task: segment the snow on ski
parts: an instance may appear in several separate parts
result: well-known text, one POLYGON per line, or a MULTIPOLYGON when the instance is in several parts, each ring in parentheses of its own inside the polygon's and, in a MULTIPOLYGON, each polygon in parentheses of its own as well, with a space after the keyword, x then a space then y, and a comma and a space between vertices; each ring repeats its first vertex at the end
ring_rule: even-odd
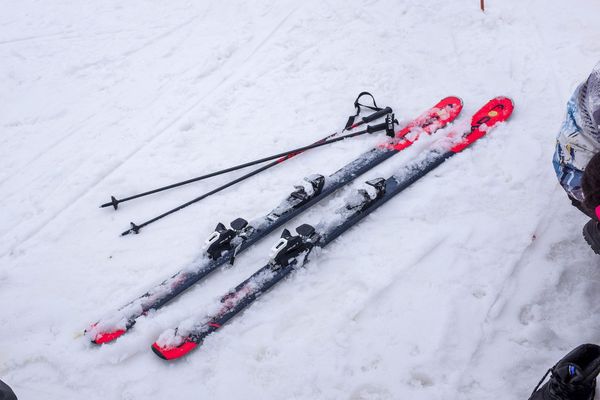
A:
POLYGON ((85 335, 95 344, 102 344, 113 341, 122 335, 135 324, 136 319, 152 310, 158 309, 204 278, 223 264, 234 261, 235 256, 261 239, 271 232, 364 173, 411 145, 422 133, 431 134, 454 120, 462 109, 462 101, 456 97, 447 97, 409 123, 387 142, 368 151, 326 178, 321 175, 313 175, 308 177, 285 199, 269 213, 250 222, 238 217, 227 227, 221 223, 217 224, 214 232, 208 237, 203 253, 196 261, 129 303, 93 324, 85 331, 85 335))
POLYGON ((330 214, 315 226, 304 224, 296 228, 297 235, 293 235, 285 229, 280 239, 273 248, 269 263, 263 267, 223 297, 215 312, 197 320, 191 319, 184 322, 178 328, 166 330, 152 346, 152 350, 161 358, 169 360, 184 356, 202 343, 205 338, 217 330, 260 296, 290 274, 293 270, 302 266, 308 261, 308 256, 314 248, 324 247, 380 206, 456 154, 460 152, 482 137, 497 124, 506 121, 512 113, 514 107, 512 101, 505 97, 498 97, 491 100, 472 116, 470 130, 462 135, 449 134, 443 139, 436 142, 433 147, 420 155, 416 161, 406 166, 387 179, 379 178, 368 181, 364 187, 347 199, 342 207, 330 214))

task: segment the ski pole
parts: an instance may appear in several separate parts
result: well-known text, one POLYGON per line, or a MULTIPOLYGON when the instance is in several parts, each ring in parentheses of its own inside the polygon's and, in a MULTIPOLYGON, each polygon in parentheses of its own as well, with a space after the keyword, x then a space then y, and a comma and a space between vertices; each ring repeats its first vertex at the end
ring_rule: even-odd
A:
MULTIPOLYGON (((390 113, 385 122, 374 126, 368 126, 366 129, 342 136, 333 140, 327 141, 320 144, 317 142, 313 145, 287 152, 286 156, 233 180, 198 197, 176 207, 157 216, 140 224, 130 222, 131 228, 121 233, 121 237, 132 233, 138 233, 144 227, 184 208, 214 194, 257 174, 278 164, 284 160, 291 158, 299 154, 307 148, 313 148, 322 145, 369 133, 379 132, 385 130, 388 135, 394 135, 394 117, 390 113)), ((276 156, 280 158, 281 154, 276 156)))
MULTIPOLYGON (((127 197, 120 199, 111 196, 111 201, 100 205, 100 208, 111 206, 116 210, 119 204, 128 201, 160 192, 223 174, 241 169, 275 159, 280 158, 274 165, 290 158, 295 155, 307 150, 319 147, 369 132, 365 130, 360 132, 346 135, 330 140, 329 139, 338 134, 336 132, 310 145, 305 146, 248 162, 193 178, 127 197)), ((358 122, 348 127, 352 129, 393 112, 389 106, 370 115, 364 117, 358 122)), ((253 174, 247 176, 249 177, 253 175, 253 174)))

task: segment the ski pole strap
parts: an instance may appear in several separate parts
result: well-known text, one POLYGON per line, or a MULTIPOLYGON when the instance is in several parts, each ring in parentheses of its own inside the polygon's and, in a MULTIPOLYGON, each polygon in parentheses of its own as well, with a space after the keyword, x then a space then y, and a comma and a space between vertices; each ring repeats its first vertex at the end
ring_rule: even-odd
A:
POLYGON ((363 90, 357 97, 354 103, 354 107, 356 108, 356 113, 348 118, 348 120, 345 129, 350 129, 354 124, 355 119, 357 118, 361 111, 361 107, 367 108, 374 111, 381 111, 382 109, 378 107, 374 98, 372 94, 363 90), (360 99, 364 96, 368 96, 371 98, 373 105, 368 105, 360 103, 360 99))
POLYGON ((373 95, 369 92, 363 91, 357 97, 354 103, 355 108, 360 112, 360 106, 370 109, 374 111, 378 111, 382 109, 381 108, 377 106, 376 102, 373 95), (374 104, 371 106, 359 103, 360 98, 364 96, 369 96, 374 104))

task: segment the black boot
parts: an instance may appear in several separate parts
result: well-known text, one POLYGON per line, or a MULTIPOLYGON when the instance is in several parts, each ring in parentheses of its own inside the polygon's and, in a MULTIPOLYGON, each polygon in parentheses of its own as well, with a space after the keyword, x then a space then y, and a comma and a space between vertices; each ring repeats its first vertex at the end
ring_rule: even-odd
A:
POLYGON ((600 223, 596 220, 592 219, 585 224, 583 230, 583 235, 586 241, 590 246, 595 253, 600 255, 600 223))
POLYGON ((579 346, 569 353, 547 372, 534 390, 529 400, 593 400, 594 398, 596 383, 596 378, 600 371, 600 346, 592 344, 586 344, 579 346), (550 380, 540 388, 540 386, 550 372, 551 374, 550 380))
POLYGON ((17 400, 17 398, 12 390, 4 382, 0 381, 0 400, 17 400))

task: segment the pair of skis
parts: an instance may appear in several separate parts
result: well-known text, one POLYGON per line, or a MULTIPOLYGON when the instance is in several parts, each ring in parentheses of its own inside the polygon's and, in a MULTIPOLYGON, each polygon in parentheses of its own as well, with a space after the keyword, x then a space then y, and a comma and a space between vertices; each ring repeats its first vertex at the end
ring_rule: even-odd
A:
MULTIPOLYGON (((307 256, 316 248, 322 248, 374 210, 448 159, 476 141, 498 123, 506 120, 514 108, 509 98, 499 97, 490 101, 472 117, 470 130, 462 135, 449 134, 450 143, 446 140, 424 153, 415 161, 387 179, 380 178, 370 181, 341 207, 314 227, 305 223, 296 229, 297 235, 293 235, 286 229, 273 249, 270 262, 222 298, 220 307, 215 313, 191 324, 164 333, 152 347, 153 351, 163 359, 173 359, 183 356, 203 342, 206 337, 218 329, 262 294, 308 261, 307 256)), ((393 140, 369 151, 327 178, 317 175, 306 178, 303 184, 270 213, 250 223, 240 218, 233 221, 229 228, 219 222, 214 233, 209 236, 204 254, 196 263, 181 271, 109 316, 92 325, 86 332, 91 341, 98 344, 110 342, 123 334, 135 324, 136 319, 153 309, 157 309, 203 278, 272 231, 317 202, 353 180, 358 176, 411 145, 422 133, 431 134, 454 120, 462 110, 462 102, 457 97, 450 97, 443 100, 400 131, 393 140)))

